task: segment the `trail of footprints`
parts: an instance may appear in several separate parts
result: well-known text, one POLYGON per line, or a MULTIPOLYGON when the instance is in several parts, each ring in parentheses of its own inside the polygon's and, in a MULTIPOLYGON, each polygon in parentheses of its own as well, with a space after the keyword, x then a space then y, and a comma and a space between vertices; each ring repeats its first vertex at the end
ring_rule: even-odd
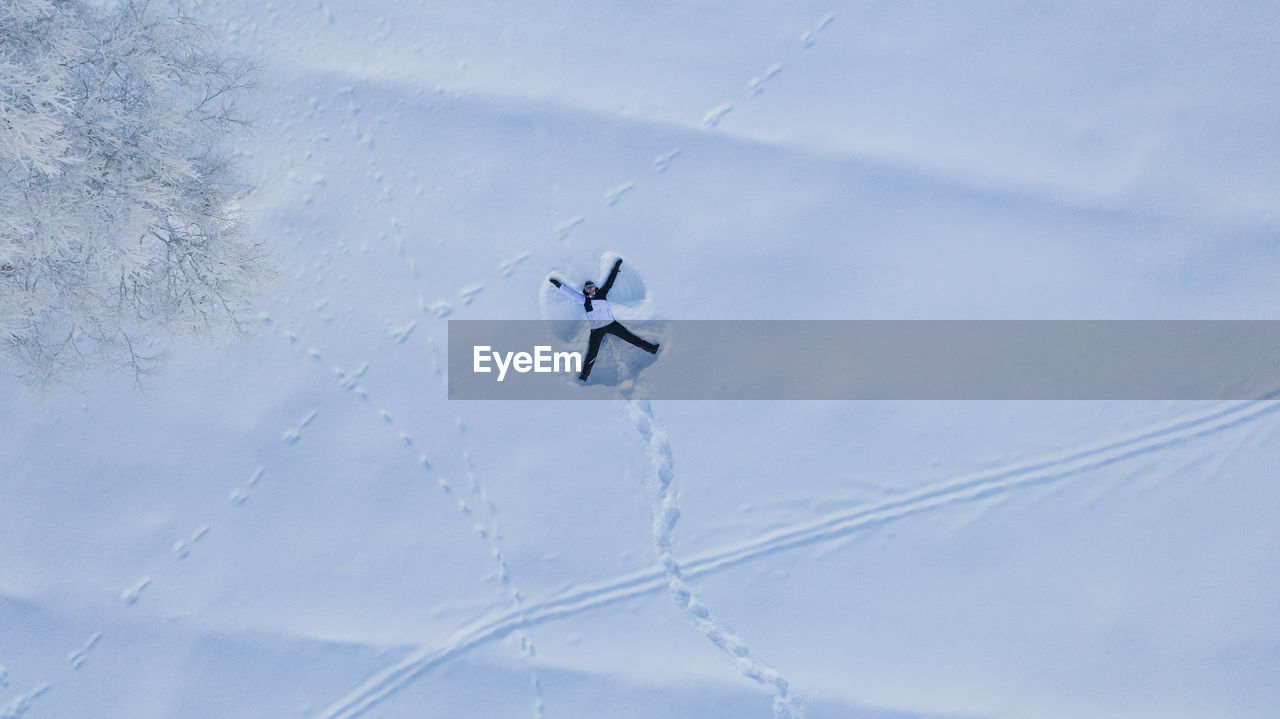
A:
MULTIPOLYGON (((436 472, 427 453, 418 452, 416 462, 428 476, 432 477, 443 494, 452 500, 463 518, 469 521, 477 537, 484 542, 495 566, 494 576, 500 585, 500 593, 512 606, 518 615, 523 615, 523 597, 511 577, 511 571, 504 554, 501 531, 497 519, 498 511, 478 477, 469 450, 460 452, 465 468, 466 493, 457 492, 448 478, 436 472)), ((531 682, 534 693, 534 718, 541 719, 544 714, 544 704, 540 678, 532 662, 536 655, 536 649, 531 639, 522 631, 517 633, 520 654, 530 662, 531 682)), ((357 394, 366 405, 371 406, 369 393, 359 383, 360 378, 368 371, 369 365, 366 361, 354 372, 349 374, 336 364, 332 369, 340 389, 357 394)), ((397 443, 407 450, 414 446, 414 437, 399 425, 389 411, 379 407, 375 412, 381 424, 397 437, 397 443)), ((296 334, 280 327, 279 334, 292 344, 296 344, 296 334)), ((459 435, 466 434, 466 426, 460 416, 455 416, 455 428, 459 435)), ((484 286, 475 283, 470 292, 464 290, 458 294, 475 296, 484 286)), ((318 360, 323 360, 322 355, 312 347, 305 354, 318 360)), ((304 428, 314 417, 314 412, 301 423, 304 428)), ((444 377, 438 363, 434 374, 444 377)), ((270 325, 270 318, 263 319, 270 325)))
MULTIPOLYGON (((776 61, 760 74, 751 78, 747 84, 744 100, 750 100, 760 96, 771 81, 782 72, 784 65, 776 61)), ((702 119, 703 124, 709 128, 713 129, 719 126, 724 117, 735 108, 735 102, 731 100, 717 104, 706 112, 702 119)), ((815 27, 802 33, 800 39, 804 50, 808 50, 815 45, 818 34, 833 22, 835 18, 834 13, 827 13, 815 27)))
MULTIPOLYGON (((176 562, 187 558, 195 545, 201 541, 210 531, 210 524, 204 522, 184 538, 176 540, 169 550, 176 562)), ((32 701, 49 690, 52 685, 45 683, 33 691, 14 700, 0 715, 0 719, 15 719, 24 715, 29 709, 32 701)), ((80 669, 103 637, 103 630, 96 630, 90 634, 82 646, 68 653, 67 659, 71 669, 80 669)), ((143 576, 128 586, 120 592, 119 599, 126 608, 136 605, 142 599, 144 592, 154 583, 152 576, 143 576)), ((232 489, 229 495, 230 504, 238 507, 246 502, 252 489, 257 485, 263 475, 263 468, 258 468, 245 483, 232 489)), ((285 430, 283 437, 284 444, 292 445, 297 443, 304 429, 313 422, 317 415, 317 411, 311 411, 301 419, 298 424, 285 430)), ((0 688, 6 687, 5 675, 0 668, 0 688)))
MULTIPOLYGON (((429 303, 421 296, 418 302, 419 310, 437 319, 443 319, 453 314, 455 305, 444 298, 437 298, 429 303)), ((630 180, 603 191, 606 207, 616 206, 622 197, 637 189, 637 181, 630 180)), ((532 252, 525 251, 510 259, 502 261, 496 269, 501 280, 509 278, 518 267, 533 256, 532 252)), ((577 227, 586 221, 586 216, 578 214, 554 227, 552 232, 558 241, 566 241, 577 227)), ((657 174, 666 173, 683 151, 677 147, 661 153, 653 159, 652 165, 657 174)), ((460 287, 457 293, 458 303, 467 307, 486 288, 483 283, 477 282, 460 287)), ((389 326, 388 333, 397 343, 404 343, 418 324, 415 320, 405 324, 389 326)), ((401 243, 398 253, 404 258, 414 276, 418 276, 416 260, 406 254, 401 243)), ((778 65, 768 73, 766 79, 775 75, 782 66, 778 65)))
POLYGON ((774 716, 778 719, 793 719, 802 715, 801 708, 787 681, 770 665, 756 657, 740 637, 715 617, 686 580, 684 571, 674 552, 674 535, 680 514, 677 491, 674 485, 674 465, 671 447, 665 431, 658 423, 648 399, 627 397, 626 407, 628 414, 646 446, 653 468, 656 495, 652 506, 653 520, 652 532, 660 563, 668 577, 668 588, 672 599, 685 613, 700 633, 730 658, 739 673, 772 691, 774 716))

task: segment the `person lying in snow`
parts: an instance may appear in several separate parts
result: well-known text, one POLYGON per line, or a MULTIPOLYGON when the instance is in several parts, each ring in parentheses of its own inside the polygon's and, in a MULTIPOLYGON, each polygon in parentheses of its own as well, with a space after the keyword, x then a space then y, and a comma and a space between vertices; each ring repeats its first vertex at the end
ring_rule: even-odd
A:
POLYGON ((609 307, 606 297, 620 270, 622 259, 617 259, 605 283, 598 287, 591 281, 586 282, 582 292, 573 291, 556 278, 550 278, 549 282, 576 302, 582 302, 591 326, 587 352, 581 373, 578 379, 585 382, 589 376, 605 334, 611 334, 652 354, 656 354, 660 344, 647 342, 635 335, 614 319, 609 307))

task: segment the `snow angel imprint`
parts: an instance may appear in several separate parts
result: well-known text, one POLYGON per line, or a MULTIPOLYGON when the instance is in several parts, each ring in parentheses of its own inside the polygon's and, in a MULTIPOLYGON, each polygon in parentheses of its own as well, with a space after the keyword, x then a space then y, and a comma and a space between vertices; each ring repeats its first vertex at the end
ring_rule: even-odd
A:
POLYGON ((591 281, 586 282, 581 293, 565 286, 563 282, 555 278, 548 280, 567 296, 582 304, 591 326, 588 348, 578 380, 585 382, 589 376, 605 335, 611 334, 652 354, 657 354, 659 344, 649 342, 635 335, 614 319, 606 298, 618 275, 622 262, 617 258, 604 284, 598 287, 591 281))

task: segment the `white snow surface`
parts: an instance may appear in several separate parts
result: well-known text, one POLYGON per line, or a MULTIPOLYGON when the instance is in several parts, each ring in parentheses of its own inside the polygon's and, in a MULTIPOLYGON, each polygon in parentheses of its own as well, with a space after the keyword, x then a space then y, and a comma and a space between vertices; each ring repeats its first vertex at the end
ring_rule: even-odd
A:
POLYGON ((407 717, 1271 717, 1280 704, 1279 407, 1275 402, 449 402, 445 396, 447 319, 535 319, 553 311, 547 276, 600 282, 612 256, 626 258, 614 309, 620 319, 1277 318, 1280 172, 1280 6, 1264 3, 486 2, 224 1, 209 8, 235 44, 263 61, 255 133, 241 139, 252 231, 270 237, 283 273, 246 342, 173 344, 159 376, 99 376, 41 393, 0 381, 0 718, 407 717))

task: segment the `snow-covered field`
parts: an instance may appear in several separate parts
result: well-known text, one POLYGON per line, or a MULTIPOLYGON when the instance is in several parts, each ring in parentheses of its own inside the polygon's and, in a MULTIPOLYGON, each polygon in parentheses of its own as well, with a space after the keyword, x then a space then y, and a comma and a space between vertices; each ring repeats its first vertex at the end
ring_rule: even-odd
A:
POLYGON ((1278 402, 447 402, 446 319, 537 319, 549 275, 599 280, 600 258, 616 252, 645 298, 630 311, 667 319, 1278 318, 1277 236, 1280 231, 1280 7, 1264 3, 449 2, 227 0, 209 10, 235 44, 265 64, 242 163, 258 190, 249 203, 251 229, 271 239, 282 274, 247 342, 175 345, 162 375, 96 377, 42 394, 0 380, 0 718, 501 717, 1271 717, 1280 703, 1280 443, 1278 402))

